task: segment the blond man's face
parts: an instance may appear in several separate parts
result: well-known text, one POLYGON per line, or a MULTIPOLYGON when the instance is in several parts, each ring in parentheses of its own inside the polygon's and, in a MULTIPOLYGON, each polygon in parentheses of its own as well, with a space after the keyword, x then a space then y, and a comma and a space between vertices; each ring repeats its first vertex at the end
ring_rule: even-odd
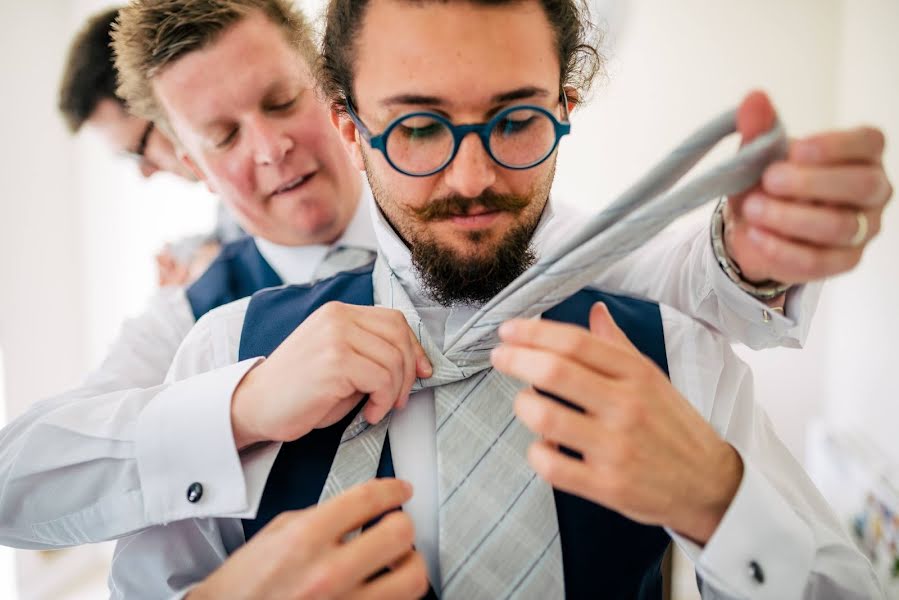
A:
POLYGON ((209 47, 184 55, 152 79, 153 88, 171 127, 190 157, 189 162, 201 178, 232 208, 242 226, 249 232, 286 246, 331 242, 341 234, 353 216, 358 201, 360 181, 329 119, 328 111, 315 92, 312 75, 307 64, 277 25, 260 14, 247 17, 227 30, 209 47))

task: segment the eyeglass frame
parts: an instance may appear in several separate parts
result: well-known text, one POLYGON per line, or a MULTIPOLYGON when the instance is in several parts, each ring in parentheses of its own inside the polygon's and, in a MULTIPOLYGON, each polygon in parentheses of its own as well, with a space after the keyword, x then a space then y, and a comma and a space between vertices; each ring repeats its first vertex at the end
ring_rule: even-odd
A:
POLYGON ((566 95, 563 90, 560 95, 564 121, 559 121, 552 112, 543 107, 534 105, 512 105, 501 110, 487 122, 456 125, 439 113, 427 111, 420 111, 401 115, 389 123, 383 132, 375 136, 361 120, 352 105, 352 100, 347 98, 346 104, 347 114, 372 148, 381 152, 392 168, 405 175, 413 177, 427 177, 438 173, 446 168, 454 160, 465 137, 471 133, 476 133, 488 155, 497 165, 512 170, 525 170, 537 167, 548 159, 557 148, 562 137, 570 133, 571 127, 566 95), (434 118, 446 126, 453 135, 454 146, 446 161, 434 170, 422 174, 408 172, 400 168, 394 163, 386 149, 386 143, 391 132, 405 120, 416 116, 423 116, 434 118), (511 166, 500 161, 492 152, 489 141, 491 132, 498 122, 506 115, 521 109, 534 110, 548 116, 554 126, 555 140, 552 146, 542 158, 531 164, 524 166, 511 166))

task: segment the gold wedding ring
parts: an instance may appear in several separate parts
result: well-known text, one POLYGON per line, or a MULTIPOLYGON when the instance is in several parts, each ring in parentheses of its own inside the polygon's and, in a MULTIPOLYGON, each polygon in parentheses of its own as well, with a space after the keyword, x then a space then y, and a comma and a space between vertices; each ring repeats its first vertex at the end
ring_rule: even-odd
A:
POLYGON ((865 241, 868 233, 869 225, 867 217, 863 211, 859 211, 856 213, 857 225, 857 230, 855 234, 849 242, 850 246, 855 247, 862 245, 865 241))

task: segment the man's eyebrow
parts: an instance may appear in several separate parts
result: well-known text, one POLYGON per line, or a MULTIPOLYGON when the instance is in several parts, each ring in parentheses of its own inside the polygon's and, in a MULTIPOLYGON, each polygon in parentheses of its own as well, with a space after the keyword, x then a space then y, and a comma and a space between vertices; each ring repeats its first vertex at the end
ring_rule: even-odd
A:
MULTIPOLYGON (((444 99, 436 96, 431 96, 415 94, 400 94, 389 97, 380 103, 385 106, 402 105, 414 105, 445 106, 449 103, 444 99)), ((501 103, 537 97, 545 97, 550 95, 550 92, 544 88, 533 86, 527 86, 494 95, 491 99, 491 103, 501 103)))
POLYGON ((527 86, 510 91, 495 95, 492 99, 492 102, 497 103, 501 103, 537 97, 545 97, 550 95, 549 91, 543 88, 534 86, 527 86))

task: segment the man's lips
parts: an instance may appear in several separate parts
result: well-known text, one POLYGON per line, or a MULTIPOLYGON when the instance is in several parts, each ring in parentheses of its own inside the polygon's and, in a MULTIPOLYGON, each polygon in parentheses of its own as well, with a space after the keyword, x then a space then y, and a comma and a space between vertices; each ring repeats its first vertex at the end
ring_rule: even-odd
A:
POLYGON ((455 225, 465 228, 471 228, 475 229, 487 227, 493 224, 505 211, 495 210, 489 210, 483 207, 479 207, 469 211, 464 214, 452 215, 447 219, 455 225))
POLYGON ((314 172, 301 176, 297 177, 286 182, 272 192, 272 196, 288 193, 298 188, 308 182, 315 174, 314 172))

